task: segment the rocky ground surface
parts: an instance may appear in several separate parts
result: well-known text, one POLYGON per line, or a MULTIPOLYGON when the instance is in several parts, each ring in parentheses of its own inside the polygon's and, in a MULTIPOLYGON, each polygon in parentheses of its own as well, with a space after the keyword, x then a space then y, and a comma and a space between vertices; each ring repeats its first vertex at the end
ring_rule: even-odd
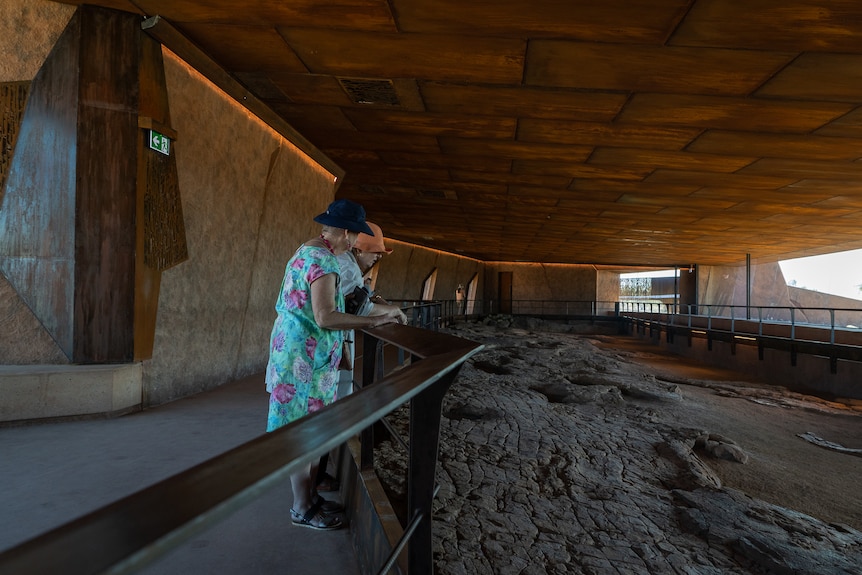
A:
MULTIPOLYGON (((742 379, 742 375, 700 366, 627 336, 573 334, 567 325, 499 318, 481 323, 462 323, 450 329, 456 335, 484 343, 486 348, 466 363, 444 403, 434 523, 434 550, 437 574, 690 574, 862 574, 862 456, 862 410, 742 379)), ((384 442, 375 453, 377 469, 395 498, 403 495, 403 451, 396 443, 384 442)), ((395 428, 407 428, 403 410, 393 420, 395 428)))

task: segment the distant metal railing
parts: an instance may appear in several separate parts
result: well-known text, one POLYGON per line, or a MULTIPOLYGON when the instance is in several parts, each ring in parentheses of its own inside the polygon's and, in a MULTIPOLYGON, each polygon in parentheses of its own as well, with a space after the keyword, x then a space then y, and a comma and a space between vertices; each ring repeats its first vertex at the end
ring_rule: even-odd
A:
POLYGON ((439 300, 426 301, 422 300, 397 300, 390 302, 401 307, 408 319, 408 325, 425 329, 438 330, 443 324, 443 318, 452 313, 448 302, 439 300))
POLYGON ((760 323, 781 323, 790 325, 793 332, 796 326, 818 326, 827 327, 831 330, 862 330, 862 302, 859 308, 795 307, 791 306, 752 306, 721 304, 703 304, 691 305, 668 302, 573 300, 549 300, 526 299, 508 301, 503 307, 498 300, 474 300, 472 314, 460 313, 459 301, 453 300, 397 300, 392 302, 402 307, 408 317, 410 325, 436 330, 455 319, 476 318, 496 314, 567 318, 616 316, 620 313, 630 312, 649 313, 663 316, 706 317, 708 321, 712 318, 729 318, 734 325, 737 320, 756 321, 760 323), (501 307, 507 308, 507 312, 500 312, 501 307))
POLYGON ((620 302, 620 312, 639 312, 663 315, 663 316, 706 317, 710 326, 712 318, 730 318, 732 331, 737 320, 754 321, 761 325, 759 332, 762 334, 762 324, 768 323, 789 324, 791 328, 791 334, 794 334, 796 326, 809 326, 828 327, 832 333, 830 341, 834 342, 834 331, 839 330, 862 331, 862 302, 859 308, 839 308, 776 306, 750 306, 723 304, 704 304, 692 305, 652 302, 620 302))
POLYGON ((830 361, 830 372, 837 373, 838 359, 862 363, 862 308, 808 308, 781 306, 744 306, 723 304, 678 305, 653 302, 620 302, 619 317, 639 331, 649 330, 650 336, 659 337, 663 332, 669 343, 677 336, 687 337, 690 346, 693 338, 705 338, 710 351, 715 340, 730 343, 731 353, 735 353, 737 344, 757 346, 759 358, 764 359, 764 349, 769 348, 789 352, 791 365, 796 366, 798 354, 828 357, 830 361))
POLYGON ((400 306, 408 318, 410 325, 432 329, 436 329, 458 320, 475 319, 491 315, 507 315, 564 318, 610 317, 615 316, 618 302, 614 301, 579 300, 550 300, 528 299, 501 302, 497 300, 473 300, 468 303, 453 300, 390 300, 394 304, 400 306))

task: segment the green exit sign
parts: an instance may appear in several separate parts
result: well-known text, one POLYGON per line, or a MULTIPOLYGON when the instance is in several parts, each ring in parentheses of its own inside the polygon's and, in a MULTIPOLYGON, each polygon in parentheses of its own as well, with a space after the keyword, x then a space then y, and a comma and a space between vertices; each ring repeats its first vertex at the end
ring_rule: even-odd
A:
POLYGON ((149 148, 166 155, 170 155, 170 138, 152 129, 149 132, 149 148))

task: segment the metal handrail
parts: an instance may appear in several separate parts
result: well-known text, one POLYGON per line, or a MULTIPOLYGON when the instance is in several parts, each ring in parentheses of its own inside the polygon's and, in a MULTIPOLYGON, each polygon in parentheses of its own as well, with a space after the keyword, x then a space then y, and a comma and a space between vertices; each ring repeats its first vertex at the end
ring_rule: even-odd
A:
POLYGON ((713 341, 727 341, 731 346, 731 352, 735 354, 735 344, 757 345, 760 360, 766 347, 790 352, 791 365, 796 366, 798 354, 829 357, 830 372, 837 373, 838 360, 862 362, 862 329, 854 324, 843 326, 836 325, 836 313, 857 314, 862 320, 862 309, 846 308, 797 308, 785 306, 736 306, 725 304, 682 306, 687 313, 673 314, 659 304, 626 302, 620 305, 619 317, 629 326, 635 325, 639 331, 648 326, 651 337, 664 332, 669 343, 677 334, 688 338, 690 346, 693 337, 706 338, 708 349, 712 350, 713 341), (828 312, 830 321, 821 323, 811 321, 799 322, 798 315, 811 316, 811 311, 828 312), (738 317, 737 309, 746 309, 745 319, 738 317), (751 318, 751 308, 757 308, 756 318, 751 318), (786 313, 790 320, 781 320, 781 313, 786 313))
POLYGON ((419 359, 321 410, 112 503, 0 553, 0 574, 61 574, 74 575, 134 573, 209 526, 235 512, 287 478, 292 473, 350 439, 408 401, 412 411, 420 410, 427 415, 411 421, 410 461, 411 479, 408 487, 412 508, 425 519, 416 524, 406 555, 412 573, 432 573, 430 520, 436 460, 427 458, 427 451, 438 443, 440 409, 433 413, 465 361, 484 346, 468 340, 417 328, 391 324, 363 332, 370 346, 378 339, 405 349, 411 356, 419 359))
POLYGON ((736 332, 736 321, 743 318, 737 317, 736 310, 745 310, 745 322, 755 321, 758 325, 757 334, 763 336, 763 326, 773 324, 790 325, 790 340, 797 340, 797 327, 828 327, 830 344, 836 342, 835 335, 837 331, 862 332, 862 308, 801 307, 789 306, 750 306, 726 304, 715 304, 679 305, 679 312, 671 312, 672 304, 652 302, 620 302, 620 313, 632 312, 657 314, 663 311, 668 315, 683 315, 688 317, 690 327, 692 317, 707 317, 707 329, 713 329, 713 318, 729 318, 731 322, 731 332, 736 332), (800 314, 804 317, 822 316, 828 314, 828 321, 801 321, 797 318, 800 314), (858 318, 858 320, 840 325, 836 322, 836 312, 850 318, 858 318), (757 318, 751 318, 751 309, 757 310, 757 318))

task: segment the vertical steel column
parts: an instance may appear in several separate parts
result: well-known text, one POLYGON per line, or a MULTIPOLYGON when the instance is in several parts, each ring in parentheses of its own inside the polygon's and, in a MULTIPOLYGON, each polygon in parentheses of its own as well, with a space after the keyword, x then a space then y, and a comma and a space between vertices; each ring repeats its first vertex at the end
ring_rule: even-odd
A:
POLYGON ((751 319, 750 311, 751 301, 751 256, 747 252, 746 257, 746 319, 751 319))

